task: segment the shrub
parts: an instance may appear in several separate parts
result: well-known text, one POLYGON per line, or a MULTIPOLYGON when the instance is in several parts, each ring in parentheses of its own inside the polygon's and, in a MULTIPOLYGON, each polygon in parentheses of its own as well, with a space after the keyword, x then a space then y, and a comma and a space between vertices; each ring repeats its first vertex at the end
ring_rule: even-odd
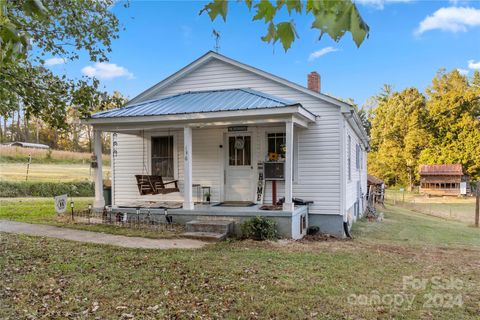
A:
POLYGON ((241 227, 243 237, 258 240, 276 239, 277 235, 276 222, 270 219, 263 217, 256 217, 245 220, 242 224, 241 227))
POLYGON ((71 182, 67 183, 45 182, 29 182, 25 181, 21 182, 14 182, 0 181, 0 197, 51 197, 66 193, 73 196, 84 197, 89 197, 94 195, 94 184, 91 182, 71 182))

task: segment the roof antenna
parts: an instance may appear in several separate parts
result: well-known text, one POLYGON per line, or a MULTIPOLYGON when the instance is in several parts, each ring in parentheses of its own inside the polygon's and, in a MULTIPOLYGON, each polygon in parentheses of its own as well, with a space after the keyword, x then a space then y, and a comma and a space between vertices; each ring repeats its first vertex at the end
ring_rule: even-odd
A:
POLYGON ((213 29, 212 32, 212 34, 215 39, 215 44, 214 48, 216 53, 218 53, 220 48, 219 41, 220 43, 220 34, 217 30, 213 29))

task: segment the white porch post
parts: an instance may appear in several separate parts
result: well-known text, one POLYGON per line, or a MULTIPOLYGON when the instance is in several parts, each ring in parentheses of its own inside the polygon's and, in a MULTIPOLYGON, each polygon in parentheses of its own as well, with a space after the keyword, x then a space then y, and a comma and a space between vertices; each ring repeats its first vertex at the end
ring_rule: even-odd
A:
POLYGON ((96 211, 102 211, 105 205, 105 201, 103 195, 103 185, 102 162, 102 141, 101 137, 102 131, 98 130, 94 130, 94 153, 96 157, 97 161, 97 166, 94 171, 95 173, 95 197, 93 207, 96 211))
POLYGON ((183 209, 190 210, 194 210, 194 204, 192 196, 192 128, 185 126, 184 129, 184 192, 183 194, 184 198, 183 209))
POLYGON ((292 185, 293 171, 293 134, 294 126, 293 121, 290 120, 286 122, 286 141, 285 164, 285 201, 283 205, 283 211, 294 211, 294 205, 292 201, 293 193, 292 185))

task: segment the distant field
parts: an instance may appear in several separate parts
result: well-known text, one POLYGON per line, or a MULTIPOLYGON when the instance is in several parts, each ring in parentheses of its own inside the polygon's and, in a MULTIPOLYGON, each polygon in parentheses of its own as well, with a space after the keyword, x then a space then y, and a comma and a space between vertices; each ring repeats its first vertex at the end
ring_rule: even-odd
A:
MULTIPOLYGON (((56 150, 50 150, 27 148, 6 146, 0 145, 0 163, 27 163, 30 155, 32 156, 32 163, 45 163, 86 164, 90 163, 91 154, 87 152, 76 152, 56 150)), ((109 155, 104 155, 103 158, 104 163, 109 163, 110 158, 109 155)))
MULTIPOLYGON (((93 178, 93 171, 88 164, 44 164, 34 163, 30 165, 28 177, 28 181, 49 182, 66 182, 92 180, 93 178)), ((26 177, 27 165, 24 163, 0 163, 0 180, 13 181, 25 181, 26 177)), ((103 165, 103 170, 104 178, 109 177, 110 166, 103 165)))
POLYGON ((412 210, 446 219, 456 220, 471 224, 474 224, 475 204, 475 197, 470 197, 463 198, 457 197, 428 197, 410 192, 405 192, 405 195, 401 192, 397 190, 386 190, 386 202, 407 208, 412 210))

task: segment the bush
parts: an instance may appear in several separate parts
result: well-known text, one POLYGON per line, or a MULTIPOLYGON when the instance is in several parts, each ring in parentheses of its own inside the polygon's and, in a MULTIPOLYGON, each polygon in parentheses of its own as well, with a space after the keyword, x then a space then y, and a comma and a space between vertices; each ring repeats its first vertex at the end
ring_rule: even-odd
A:
POLYGON ((270 239, 268 240, 276 239, 277 235, 276 222, 270 219, 263 217, 255 217, 247 220, 242 223, 241 228, 243 237, 252 239, 257 240, 265 240, 270 239))
POLYGON ((85 197, 89 197, 94 195, 94 184, 90 182, 71 182, 67 183, 45 182, 14 182, 0 181, 0 197, 51 197, 66 193, 72 196, 85 197))

